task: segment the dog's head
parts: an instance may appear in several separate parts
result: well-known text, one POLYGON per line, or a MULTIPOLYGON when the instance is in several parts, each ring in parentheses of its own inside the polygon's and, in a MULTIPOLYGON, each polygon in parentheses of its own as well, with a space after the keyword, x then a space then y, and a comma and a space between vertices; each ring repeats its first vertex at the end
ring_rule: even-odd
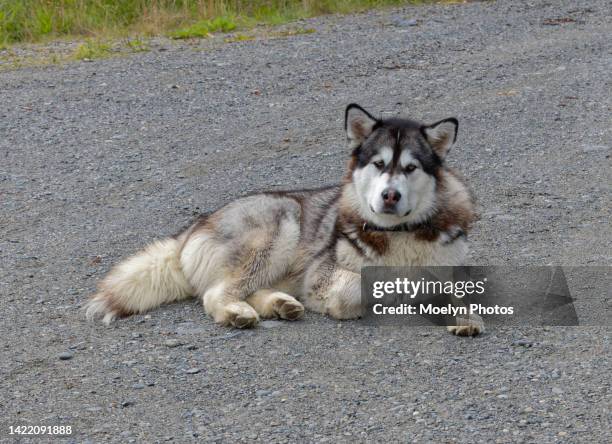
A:
POLYGON ((364 219, 382 227, 389 227, 405 223, 418 223, 428 218, 435 209, 437 180, 445 158, 456 139, 459 122, 454 118, 445 119, 431 125, 424 125, 414 121, 396 118, 388 119, 377 119, 358 105, 352 104, 347 107, 345 117, 345 126, 353 157, 350 174, 351 180, 354 184, 360 212, 364 219))

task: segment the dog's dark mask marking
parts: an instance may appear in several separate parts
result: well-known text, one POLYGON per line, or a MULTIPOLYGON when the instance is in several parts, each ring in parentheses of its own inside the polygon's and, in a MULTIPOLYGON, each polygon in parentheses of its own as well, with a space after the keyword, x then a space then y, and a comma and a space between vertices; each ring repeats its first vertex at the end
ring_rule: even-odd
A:
POLYGON ((393 151, 393 160, 381 171, 393 174, 399 174, 403 172, 399 160, 402 152, 407 149, 414 158, 418 160, 426 173, 435 177, 437 171, 442 165, 449 146, 455 141, 456 137, 458 124, 456 119, 452 118, 443 120, 431 125, 425 125, 412 120, 399 118, 377 119, 358 105, 352 104, 347 107, 345 115, 345 128, 355 145, 352 153, 353 163, 353 168, 362 168, 366 167, 383 146, 391 147, 393 151), (454 133, 443 133, 438 139, 435 130, 440 124, 454 125, 454 133), (451 142, 448 138, 452 138, 451 142))
POLYGON ((384 167, 386 172, 398 174, 402 173, 402 167, 399 162, 402 151, 406 150, 410 151, 411 155, 420 162, 424 171, 431 175, 435 175, 435 171, 442 165, 442 161, 429 144, 421 132, 422 125, 414 121, 403 119, 390 119, 381 121, 372 133, 360 146, 355 149, 353 154, 357 159, 357 167, 362 168, 367 166, 373 156, 377 155, 381 146, 387 146, 393 148, 393 155, 392 162, 384 167))

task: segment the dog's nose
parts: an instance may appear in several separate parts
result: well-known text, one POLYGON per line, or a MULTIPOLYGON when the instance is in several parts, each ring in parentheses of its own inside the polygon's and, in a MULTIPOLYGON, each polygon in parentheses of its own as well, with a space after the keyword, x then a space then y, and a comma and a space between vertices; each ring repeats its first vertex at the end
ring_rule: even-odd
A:
POLYGON ((401 198, 401 194, 397 190, 390 188, 386 188, 382 193, 383 203, 387 206, 394 206, 401 198))

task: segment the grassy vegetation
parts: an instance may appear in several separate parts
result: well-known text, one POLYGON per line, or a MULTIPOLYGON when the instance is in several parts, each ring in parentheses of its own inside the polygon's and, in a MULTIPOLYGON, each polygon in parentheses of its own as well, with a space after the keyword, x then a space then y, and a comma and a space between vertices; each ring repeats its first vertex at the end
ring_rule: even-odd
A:
POLYGON ((205 37, 214 32, 225 32, 240 28, 244 29, 259 24, 275 25, 298 19, 329 13, 344 13, 355 12, 377 7, 405 4, 424 3, 429 0, 0 0, 0 46, 21 42, 35 42, 66 37, 110 38, 129 35, 144 36, 166 34, 174 38, 205 37))
POLYGON ((73 55, 73 58, 79 60, 90 60, 107 57, 111 55, 111 49, 110 45, 101 41, 97 40, 87 40, 87 41, 79 45, 76 49, 73 55))
POLYGON ((237 26, 236 22, 232 17, 221 16, 210 20, 201 20, 189 26, 173 31, 168 34, 171 38, 178 39, 209 37, 213 32, 228 32, 234 30, 237 26))
POLYGON ((149 46, 147 42, 139 38, 135 38, 131 39, 126 39, 125 41, 125 45, 133 52, 145 52, 150 50, 149 46))
POLYGON ((239 33, 235 35, 224 39, 225 43, 233 43, 237 42, 250 41, 255 39, 255 36, 239 33))
POLYGON ((307 34, 311 34, 316 32, 316 30, 312 28, 297 28, 295 29, 276 31, 271 32, 270 35, 273 37, 287 37, 297 35, 307 34))

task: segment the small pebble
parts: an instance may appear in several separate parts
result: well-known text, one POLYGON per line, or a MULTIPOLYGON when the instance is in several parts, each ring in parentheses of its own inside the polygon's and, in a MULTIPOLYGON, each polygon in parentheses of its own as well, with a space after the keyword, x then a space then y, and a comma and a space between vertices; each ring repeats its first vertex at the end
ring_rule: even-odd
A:
POLYGON ((181 345, 181 343, 179 340, 175 339, 169 339, 164 342, 164 345, 170 348, 172 348, 177 347, 181 345))
POLYGON ((60 354, 59 355, 59 359, 62 360, 69 360, 73 358, 75 356, 70 352, 64 352, 60 354))
POLYGON ((532 342, 527 339, 521 338, 523 339, 519 339, 512 342, 512 345, 515 346, 531 347, 533 346, 533 342, 532 342))
POLYGON ((189 374, 196 374, 200 372, 202 370, 198 368, 189 368, 191 369, 187 369, 185 372, 189 374))

